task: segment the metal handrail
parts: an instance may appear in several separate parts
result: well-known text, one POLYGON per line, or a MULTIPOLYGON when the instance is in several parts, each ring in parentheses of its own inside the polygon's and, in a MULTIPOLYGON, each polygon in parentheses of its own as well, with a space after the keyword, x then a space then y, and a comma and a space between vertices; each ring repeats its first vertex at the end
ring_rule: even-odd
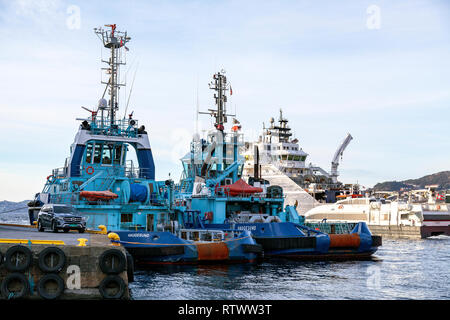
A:
POLYGON ((189 240, 200 241, 206 241, 219 242, 224 240, 228 237, 229 238, 236 238, 236 231, 232 230, 228 230, 227 232, 223 230, 213 229, 179 229, 178 232, 178 236, 183 239, 189 240))
MULTIPOLYGON (((268 198, 267 193, 268 192, 257 193, 251 194, 253 195, 244 194, 244 193, 236 195, 232 195, 227 194, 227 190, 229 194, 229 192, 230 188, 218 187, 216 189, 216 194, 221 195, 219 196, 224 196, 228 198, 246 198, 250 197, 257 198, 268 198)), ((281 199, 287 197, 283 194, 282 196, 271 197, 270 199, 281 199)))

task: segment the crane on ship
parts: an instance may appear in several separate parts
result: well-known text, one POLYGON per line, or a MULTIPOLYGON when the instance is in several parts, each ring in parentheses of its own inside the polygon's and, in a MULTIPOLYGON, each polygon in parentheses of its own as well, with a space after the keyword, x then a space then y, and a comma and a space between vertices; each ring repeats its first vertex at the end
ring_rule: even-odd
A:
POLYGON ((337 171, 339 164, 340 159, 342 159, 343 153, 346 148, 350 142, 353 138, 349 132, 346 137, 336 151, 335 154, 331 163, 331 176, 333 183, 337 183, 338 171, 337 171))

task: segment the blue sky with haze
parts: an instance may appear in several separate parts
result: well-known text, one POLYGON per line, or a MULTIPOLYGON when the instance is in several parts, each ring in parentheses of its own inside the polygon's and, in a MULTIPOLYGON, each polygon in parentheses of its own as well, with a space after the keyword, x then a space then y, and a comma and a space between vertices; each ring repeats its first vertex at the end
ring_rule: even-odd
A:
MULTIPOLYGON (((349 131, 354 137, 344 154, 339 170, 341 180, 347 183, 358 182, 366 186, 385 180, 401 180, 450 169, 450 18, 450 4, 446 1, 126 1, 0 0, 0 71, 1 156, 0 161, 0 200, 26 200, 42 189, 45 177, 55 168, 63 166, 79 124, 74 118, 88 115, 79 106, 94 107, 103 91, 100 69, 101 45, 92 28, 115 22, 120 30, 127 30, 132 39, 129 45, 127 82, 131 84, 134 69, 138 69, 129 108, 148 129, 156 163, 157 179, 166 179, 169 172, 177 180, 182 169, 178 159, 187 151, 194 128, 197 88, 200 108, 204 110, 213 105, 212 92, 207 85, 213 73, 224 68, 234 90, 228 106, 231 111, 235 110, 247 136, 255 137, 265 123, 282 108, 310 161, 328 170, 334 152, 349 131), (367 10, 373 4, 380 9, 380 29, 369 29, 366 24, 371 15, 367 10), (74 6, 79 9, 79 29, 70 24, 74 6)), ((201 128, 209 128, 210 118, 202 115, 201 128)))

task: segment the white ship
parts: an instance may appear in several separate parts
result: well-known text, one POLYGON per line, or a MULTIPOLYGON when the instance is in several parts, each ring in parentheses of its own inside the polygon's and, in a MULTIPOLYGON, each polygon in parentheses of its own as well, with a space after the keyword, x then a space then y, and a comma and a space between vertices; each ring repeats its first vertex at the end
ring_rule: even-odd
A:
POLYGON ((415 232, 422 238, 426 238, 431 236, 444 235, 450 236, 450 194, 447 194, 445 202, 443 200, 438 201, 433 197, 431 192, 428 193, 428 200, 425 202, 416 202, 417 191, 410 192, 406 201, 399 200, 398 195, 394 195, 387 199, 365 198, 351 198, 340 200, 333 204, 328 204, 315 207, 305 213, 305 220, 310 223, 326 221, 329 222, 359 222, 363 221, 367 223, 372 231, 385 235, 390 232, 392 236, 410 236, 415 232))
POLYGON ((344 185, 337 180, 339 160, 347 146, 353 138, 349 133, 336 152, 332 162, 330 173, 320 167, 306 164, 308 155, 299 145, 298 139, 292 137, 291 129, 288 125, 288 121, 280 109, 280 115, 277 124, 272 117, 268 129, 263 124, 263 131, 256 142, 246 142, 243 153, 245 160, 243 171, 243 177, 251 182, 254 177, 269 181, 271 185, 279 185, 285 190, 286 198, 286 204, 292 205, 297 204, 299 213, 303 214, 308 210, 316 206, 321 202, 334 202, 338 194, 360 193, 356 185, 344 185))

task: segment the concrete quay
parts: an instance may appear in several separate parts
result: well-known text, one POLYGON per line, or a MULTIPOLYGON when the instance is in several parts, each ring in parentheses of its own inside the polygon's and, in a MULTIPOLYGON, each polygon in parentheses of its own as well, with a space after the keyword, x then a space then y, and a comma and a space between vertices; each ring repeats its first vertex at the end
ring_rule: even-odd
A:
POLYGON ((36 228, 11 225, 0 225, 0 251, 1 255, 0 274, 0 299, 13 299, 17 298, 34 299, 130 299, 128 286, 129 278, 133 271, 133 265, 131 259, 124 248, 120 246, 112 245, 106 234, 94 233, 85 233, 81 234, 75 231, 66 233, 38 232, 36 228), (84 247, 79 245, 85 243, 84 247))

